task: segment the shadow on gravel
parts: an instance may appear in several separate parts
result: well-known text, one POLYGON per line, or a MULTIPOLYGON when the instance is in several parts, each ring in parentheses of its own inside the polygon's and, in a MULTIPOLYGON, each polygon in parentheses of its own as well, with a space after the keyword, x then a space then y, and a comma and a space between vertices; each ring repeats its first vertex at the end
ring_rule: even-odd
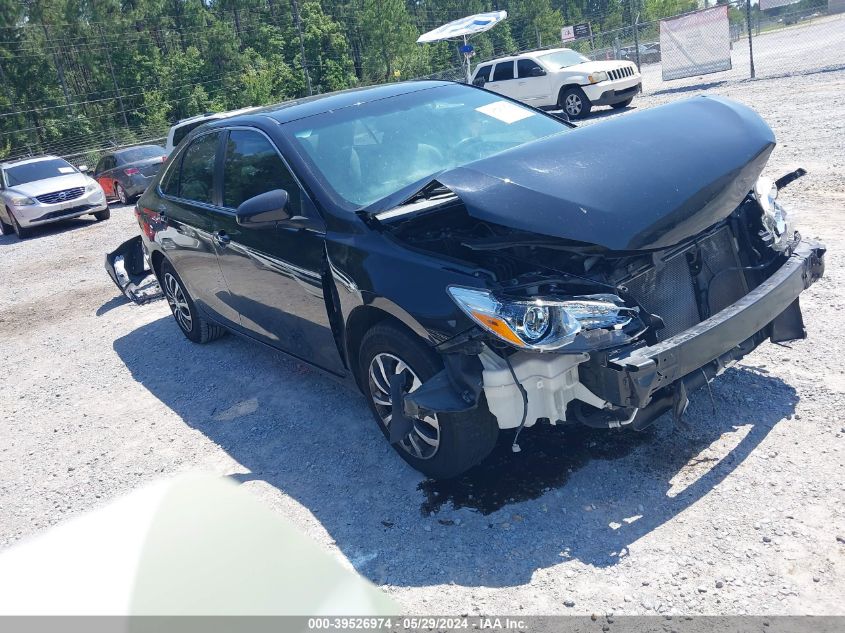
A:
MULTIPOLYGON (((34 228, 31 234, 24 241, 36 240, 40 238, 63 233, 75 230, 83 226, 93 224, 97 222, 93 217, 84 216, 81 218, 59 221, 34 228)), ((14 233, 0 235, 0 247, 21 242, 14 233)))
POLYGON ((706 390, 695 393, 686 418, 689 428, 676 430, 666 416, 644 435, 624 430, 601 431, 577 427, 533 427, 521 435, 522 452, 513 454, 504 441, 489 460, 459 479, 443 483, 426 482, 393 453, 376 427, 362 397, 341 384, 268 349, 231 335, 206 347, 187 342, 169 316, 152 322, 115 341, 114 348, 136 380, 186 422, 231 455, 248 472, 232 475, 237 481, 263 481, 311 511, 360 573, 377 583, 399 586, 427 586, 452 582, 464 586, 514 586, 528 583, 535 571, 575 559, 597 567, 614 566, 627 555, 627 547, 708 495, 753 452, 777 423, 793 413, 797 400, 795 390, 778 379, 747 369, 731 369, 712 384, 718 411, 714 416, 706 390), (708 450, 721 437, 728 449, 708 450))
POLYGON ((687 92, 693 92, 704 91, 719 87, 727 83, 728 82, 724 81, 718 81, 701 83, 685 86, 660 90, 650 93, 653 95, 658 95, 679 94, 687 92))

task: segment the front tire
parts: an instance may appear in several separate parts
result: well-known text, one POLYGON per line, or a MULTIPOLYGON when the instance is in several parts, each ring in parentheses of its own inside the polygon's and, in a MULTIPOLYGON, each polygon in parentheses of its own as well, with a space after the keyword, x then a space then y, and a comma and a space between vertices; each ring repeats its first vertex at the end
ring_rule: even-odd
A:
MULTIPOLYGON (((10 235, 14 231, 14 227, 9 223, 5 222, 0 216, 0 231, 4 235, 10 235)), ((11 214, 7 209, 7 213, 11 222, 11 214)))
POLYGON ((591 112, 592 104, 581 88, 574 86, 562 90, 559 96, 558 105, 570 118, 577 119, 586 117, 591 112))
POLYGON ((633 100, 633 97, 629 98, 624 101, 617 103, 611 105, 612 108, 617 110, 627 108, 625 107, 629 107, 633 100))
POLYGON ((161 266, 161 285, 173 315, 180 329, 187 338, 193 342, 201 344, 206 343, 221 337, 226 333, 225 328, 210 322, 201 315, 178 274, 169 262, 164 261, 161 266))
POLYGON ((110 219, 110 208, 105 209, 105 210, 93 213, 94 217, 97 221, 104 221, 110 219))
POLYGON ((32 234, 32 229, 27 227, 27 228, 21 226, 15 217, 10 210, 7 210, 11 221, 13 229, 19 240, 23 240, 29 238, 32 234))
MULTIPOLYGON (((415 419, 412 429, 393 447, 407 463, 427 476, 436 479, 448 479, 461 474, 484 459, 494 448, 498 434, 498 425, 487 409, 482 398, 477 408, 460 414, 437 414, 415 419)), ((389 427, 392 415, 392 401, 390 393, 390 378, 396 374, 404 377, 403 393, 410 393, 441 370, 443 365, 433 350, 411 334, 390 323, 378 324, 366 334, 361 343, 359 357, 359 381, 378 425, 385 437, 389 437, 389 427)))

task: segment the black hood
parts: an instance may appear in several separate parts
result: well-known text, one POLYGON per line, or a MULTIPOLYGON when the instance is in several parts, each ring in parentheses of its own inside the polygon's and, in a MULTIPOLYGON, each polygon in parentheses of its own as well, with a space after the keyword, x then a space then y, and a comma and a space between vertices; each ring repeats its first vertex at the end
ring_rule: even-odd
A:
POLYGON ((776 143, 772 130, 755 112, 743 105, 722 98, 698 97, 638 112, 536 141, 438 175, 436 179, 459 197, 472 217, 518 230, 602 246, 607 249, 622 251, 663 248, 682 242, 728 216, 752 189, 776 143))

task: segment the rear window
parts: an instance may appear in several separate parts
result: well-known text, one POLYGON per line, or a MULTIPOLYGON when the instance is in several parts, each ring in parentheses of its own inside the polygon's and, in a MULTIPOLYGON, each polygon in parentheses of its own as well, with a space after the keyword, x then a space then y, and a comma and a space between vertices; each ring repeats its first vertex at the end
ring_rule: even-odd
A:
POLYGON ((514 78, 513 60, 508 62, 503 62, 496 65, 493 77, 493 81, 509 80, 514 78))
POLYGON ((66 161, 62 159, 50 159, 11 167, 5 169, 6 182, 9 187, 36 181, 70 174, 77 173, 76 169, 66 161))
POLYGON ((128 149, 117 154, 122 163, 128 163, 135 162, 147 159, 159 158, 166 155, 166 153, 164 149, 158 146, 142 146, 128 149))

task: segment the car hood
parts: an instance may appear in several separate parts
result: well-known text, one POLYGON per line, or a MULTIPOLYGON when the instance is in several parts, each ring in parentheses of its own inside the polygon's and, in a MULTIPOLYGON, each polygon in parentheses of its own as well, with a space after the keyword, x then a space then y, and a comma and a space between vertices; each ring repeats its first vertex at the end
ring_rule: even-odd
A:
POLYGON ((632 66, 631 62, 625 61, 613 60, 607 61, 601 60, 599 61, 589 61, 574 65, 561 68, 554 72, 569 73, 582 73, 586 74, 599 71, 607 71, 632 66))
POLYGON ((437 180, 459 197, 471 217, 521 231, 584 243, 619 251, 658 249, 678 244, 727 217, 751 191, 776 143, 772 130, 754 111, 738 103, 714 97, 698 97, 623 116, 542 139, 437 175, 437 180))
POLYGON ((31 197, 78 187, 84 187, 91 181, 86 175, 79 173, 75 173, 16 185, 9 188, 12 191, 31 197))

